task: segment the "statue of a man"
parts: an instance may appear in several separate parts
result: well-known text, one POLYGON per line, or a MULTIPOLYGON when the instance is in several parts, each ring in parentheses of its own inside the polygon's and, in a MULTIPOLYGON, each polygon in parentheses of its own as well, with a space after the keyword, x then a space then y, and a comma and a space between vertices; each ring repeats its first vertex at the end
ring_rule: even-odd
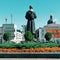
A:
POLYGON ((34 35, 35 31, 35 24, 34 20, 36 17, 36 15, 34 11, 33 12, 33 7, 31 6, 29 6, 29 11, 27 11, 25 17, 27 20, 27 31, 29 31, 33 33, 34 35))

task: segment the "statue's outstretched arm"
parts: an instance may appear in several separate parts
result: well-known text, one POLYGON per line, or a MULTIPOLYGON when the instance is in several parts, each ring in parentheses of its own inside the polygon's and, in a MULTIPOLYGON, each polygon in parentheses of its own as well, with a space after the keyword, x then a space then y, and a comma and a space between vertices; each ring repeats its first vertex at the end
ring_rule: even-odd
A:
POLYGON ((38 18, 37 17, 34 11, 34 18, 38 18))

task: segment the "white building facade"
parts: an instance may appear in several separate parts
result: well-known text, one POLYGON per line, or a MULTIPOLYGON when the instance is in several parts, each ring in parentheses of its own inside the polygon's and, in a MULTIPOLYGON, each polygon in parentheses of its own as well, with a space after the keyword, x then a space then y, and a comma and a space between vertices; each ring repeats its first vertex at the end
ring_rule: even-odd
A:
POLYGON ((20 32, 17 31, 17 26, 15 24, 3 24, 2 27, 0 27, 0 39, 1 39, 1 42, 4 42, 4 40, 3 40, 3 36, 5 32, 9 32, 11 34, 11 37, 10 40, 15 42, 16 41, 17 43, 21 41, 24 41, 24 39, 23 39, 23 34, 20 32), (18 41, 18 42, 17 41, 18 41))
POLYGON ((41 43, 44 39, 44 36, 46 32, 45 29, 46 28, 41 28, 41 27, 38 29, 37 30, 36 36, 37 35, 36 37, 38 41, 39 40, 41 43))

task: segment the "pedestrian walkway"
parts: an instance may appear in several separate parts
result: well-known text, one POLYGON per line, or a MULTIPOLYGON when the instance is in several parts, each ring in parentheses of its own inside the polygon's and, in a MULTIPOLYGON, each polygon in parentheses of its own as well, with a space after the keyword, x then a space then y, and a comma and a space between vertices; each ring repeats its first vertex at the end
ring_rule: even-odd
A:
POLYGON ((60 60, 60 59, 56 58, 57 59, 53 58, 0 58, 0 60, 60 60))

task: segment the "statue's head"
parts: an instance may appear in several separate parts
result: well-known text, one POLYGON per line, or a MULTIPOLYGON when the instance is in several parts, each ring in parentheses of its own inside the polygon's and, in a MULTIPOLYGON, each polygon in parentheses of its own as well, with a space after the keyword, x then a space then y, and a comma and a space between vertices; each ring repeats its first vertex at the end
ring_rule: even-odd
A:
POLYGON ((30 4, 29 9, 33 9, 33 8, 30 4))
POLYGON ((29 9, 31 11, 33 11, 33 8, 30 4, 29 9))
POLYGON ((52 19, 52 15, 50 15, 50 19, 52 19))

